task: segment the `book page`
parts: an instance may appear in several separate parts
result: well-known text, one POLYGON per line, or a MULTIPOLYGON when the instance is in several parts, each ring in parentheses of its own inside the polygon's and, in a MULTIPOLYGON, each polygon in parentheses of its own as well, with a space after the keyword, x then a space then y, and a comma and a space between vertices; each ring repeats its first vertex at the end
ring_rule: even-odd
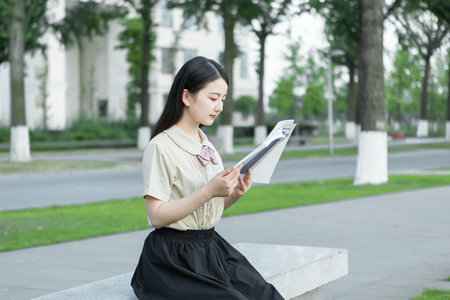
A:
POLYGON ((263 143, 235 165, 235 168, 241 164, 245 165, 241 170, 241 174, 245 174, 249 168, 252 172, 252 181, 259 183, 269 183, 274 170, 285 147, 296 125, 293 120, 285 120, 277 123, 274 129, 270 133, 263 143))

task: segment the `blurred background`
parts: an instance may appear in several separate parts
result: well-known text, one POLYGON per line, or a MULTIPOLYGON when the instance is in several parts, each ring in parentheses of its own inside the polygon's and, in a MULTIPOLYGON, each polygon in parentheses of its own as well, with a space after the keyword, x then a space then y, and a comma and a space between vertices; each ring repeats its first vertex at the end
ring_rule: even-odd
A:
MULTIPOLYGON (((232 145, 251 145, 260 143, 278 120, 294 118, 299 125, 293 143, 327 143, 330 129, 336 142, 357 142, 361 114, 359 104, 365 93, 358 86, 358 79, 364 71, 358 68, 363 49, 360 38, 362 30, 360 2, 356 0, 272 0, 206 0, 196 1, 166 0, 79 1, 73 0, 2 0, 0 6, 0 150, 5 152, 10 150, 12 127, 25 126, 29 132, 29 142, 22 142, 21 146, 37 150, 96 147, 145 147, 152 127, 162 111, 173 77, 184 62, 195 56, 206 56, 222 63, 232 78, 227 104, 218 121, 205 131, 214 139, 220 126, 231 127, 232 145)), ((449 5, 447 1, 428 0, 384 2, 384 112, 389 138, 422 137, 450 137, 448 126, 450 120, 448 88, 449 84, 449 5)), ((233 148, 218 144, 223 153, 233 153, 233 148)), ((27 155, 10 159, 25 161, 27 155)))

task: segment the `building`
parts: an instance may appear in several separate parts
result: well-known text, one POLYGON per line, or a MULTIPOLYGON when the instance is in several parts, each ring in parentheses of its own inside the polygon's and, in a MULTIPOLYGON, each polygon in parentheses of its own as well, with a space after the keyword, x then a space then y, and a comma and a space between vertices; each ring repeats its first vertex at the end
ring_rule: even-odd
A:
MULTIPOLYGON (((103 36, 96 36, 92 40, 84 39, 82 52, 77 46, 66 48, 58 42, 55 36, 49 32, 42 39, 47 45, 47 59, 40 53, 26 54, 25 88, 27 124, 30 129, 43 128, 45 119, 48 128, 55 130, 67 128, 80 116, 82 101, 86 101, 91 115, 112 120, 118 120, 126 118, 126 105, 127 101, 126 86, 129 79, 125 51, 117 48, 119 43, 117 36, 123 29, 120 19, 110 22, 108 32, 103 36)), ((192 20, 185 20, 186 29, 180 29, 183 19, 182 10, 168 10, 162 0, 153 10, 154 23, 158 24, 156 31, 157 36, 156 47, 153 53, 156 59, 152 65, 149 92, 151 101, 149 120, 153 124, 160 115, 174 75, 184 62, 195 56, 200 55, 218 60, 224 48, 223 32, 221 19, 212 13, 208 14, 208 30, 198 29, 192 20), (177 34, 180 38, 176 39, 177 34)), ((251 95, 257 98, 257 78, 254 68, 257 57, 257 45, 251 33, 243 28, 237 28, 235 35, 241 54, 235 61, 234 90, 235 99, 241 95, 251 95)), ((0 66, 0 126, 10 126, 10 96, 9 67, 7 63, 0 66)), ((48 13, 56 20, 63 18, 67 8, 76 5, 76 0, 67 0, 63 1, 49 1, 48 13)), ((233 116, 234 124, 253 125, 253 118, 244 119, 238 114, 233 116)))

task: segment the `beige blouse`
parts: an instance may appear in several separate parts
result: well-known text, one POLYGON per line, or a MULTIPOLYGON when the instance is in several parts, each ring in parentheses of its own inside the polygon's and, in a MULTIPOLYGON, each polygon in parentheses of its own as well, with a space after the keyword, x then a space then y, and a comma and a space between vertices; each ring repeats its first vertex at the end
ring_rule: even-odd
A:
MULTIPOLYGON (((177 201, 182 198, 191 194, 202 187, 218 173, 224 169, 222 161, 217 151, 207 138, 203 131, 199 129, 199 133, 202 140, 202 144, 195 140, 174 125, 156 136, 149 142, 144 152, 143 159, 143 178, 144 194, 166 202, 177 201), (209 163, 205 166, 200 162, 197 156, 201 151, 203 145, 207 145, 215 151, 218 162, 217 164, 209 163)), ((166 227, 182 230, 195 229, 193 230, 208 229, 214 227, 220 219, 224 209, 224 197, 218 197, 208 201, 189 215, 183 219, 168 225, 166 227)))

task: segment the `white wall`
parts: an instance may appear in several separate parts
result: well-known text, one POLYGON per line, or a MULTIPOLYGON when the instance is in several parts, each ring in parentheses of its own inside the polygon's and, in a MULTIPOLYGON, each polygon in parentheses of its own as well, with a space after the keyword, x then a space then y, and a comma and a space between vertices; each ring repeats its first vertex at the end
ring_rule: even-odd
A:
MULTIPOLYGON (((95 37, 92 41, 85 40, 85 57, 86 71, 82 76, 88 76, 90 84, 94 87, 93 96, 95 103, 94 111, 97 112, 99 99, 107 99, 108 103, 107 113, 109 119, 117 120, 126 118, 126 85, 129 80, 128 67, 126 60, 126 51, 117 49, 118 42, 117 37, 122 30, 122 26, 119 20, 110 22, 109 31, 105 37, 95 37), (89 71, 94 69, 94 75, 89 71)), ((48 125, 49 129, 63 129, 70 125, 78 118, 80 111, 79 51, 76 45, 67 49, 58 42, 51 32, 44 34, 43 40, 47 43, 48 48, 47 52, 49 59, 49 72, 47 81, 48 125)), ((154 54, 157 60, 152 63, 150 78, 150 123, 157 121, 165 103, 164 97, 169 91, 174 74, 163 74, 161 47, 173 47, 175 29, 179 28, 183 19, 181 10, 172 10, 172 16, 173 24, 172 28, 159 26, 156 30, 157 38, 154 54)), ((176 59, 175 74, 184 62, 183 49, 196 49, 196 54, 217 60, 224 47, 223 31, 221 20, 215 15, 210 12, 207 16, 210 30, 200 29, 195 26, 185 29, 180 37, 176 59)), ((248 78, 240 78, 240 58, 235 59, 234 76, 234 98, 244 95, 251 95, 257 98, 257 78, 254 68, 257 58, 257 45, 252 33, 236 27, 236 33, 241 34, 236 39, 241 51, 247 53, 248 73, 248 78)), ((39 86, 40 82, 36 77, 46 63, 41 55, 37 54, 32 57, 27 54, 26 63, 25 92, 27 104, 27 120, 30 128, 38 128, 43 127, 43 112, 39 86)), ((9 71, 7 63, 0 66, 0 124, 7 126, 10 122, 9 71)), ((49 3, 49 13, 54 21, 64 17, 66 6, 72 5, 75 0, 67 0, 49 3)), ((162 23, 160 6, 154 9, 154 21, 158 24, 162 23)), ((244 122, 241 118, 237 118, 236 122, 244 122)))

